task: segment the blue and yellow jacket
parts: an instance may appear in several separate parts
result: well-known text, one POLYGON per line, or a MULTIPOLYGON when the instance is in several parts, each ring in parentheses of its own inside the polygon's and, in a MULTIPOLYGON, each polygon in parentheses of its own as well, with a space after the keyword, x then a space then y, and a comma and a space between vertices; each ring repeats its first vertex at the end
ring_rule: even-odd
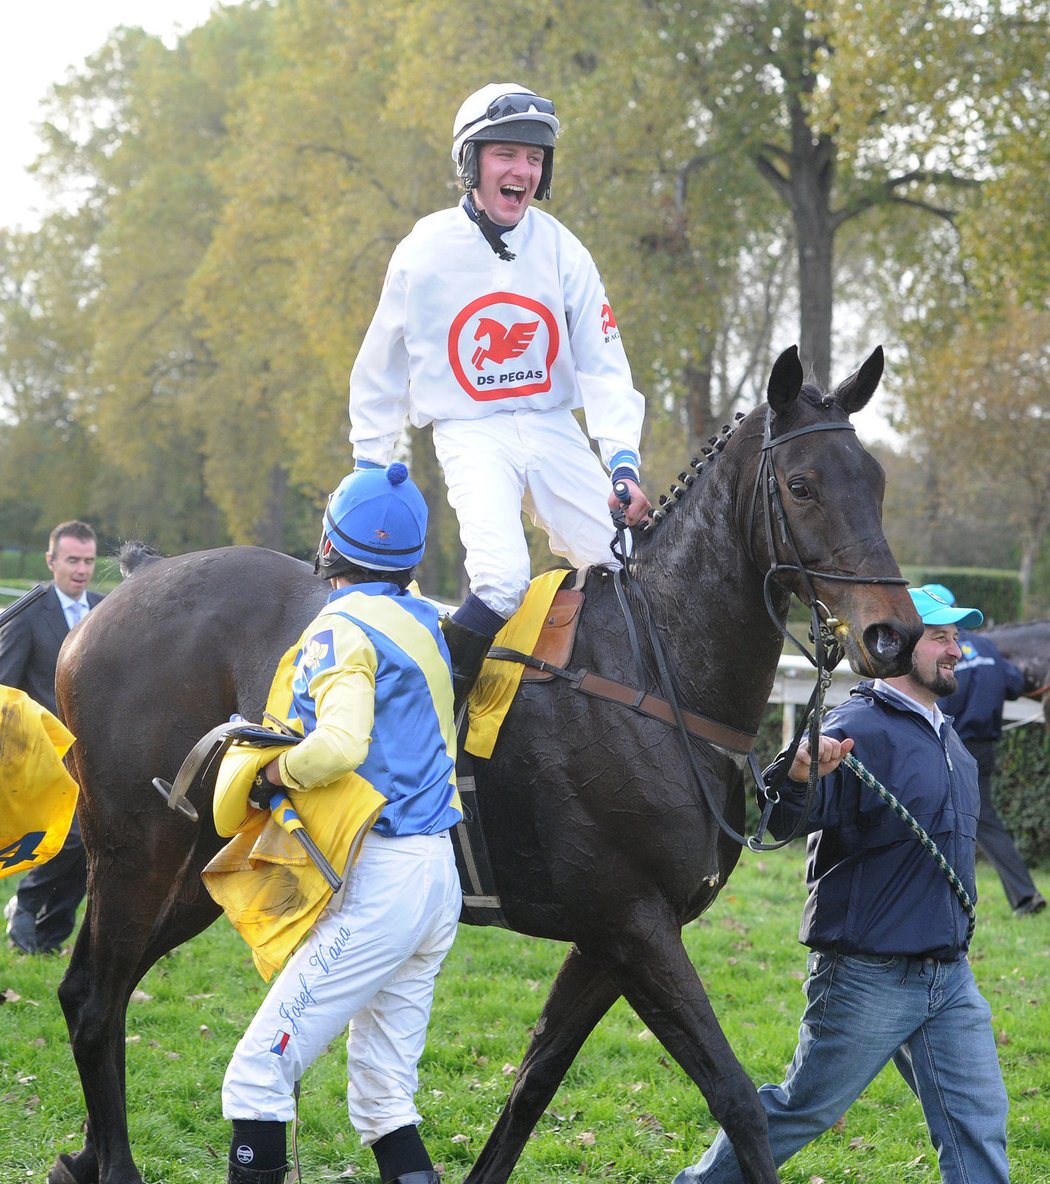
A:
POLYGON ((374 828, 386 837, 438 833, 461 821, 455 779, 456 744, 448 653, 438 623, 438 610, 429 602, 386 582, 355 585, 336 590, 300 639, 292 688, 292 714, 300 723, 306 739, 280 757, 279 767, 284 784, 302 791, 327 784, 352 771, 388 800, 374 828))

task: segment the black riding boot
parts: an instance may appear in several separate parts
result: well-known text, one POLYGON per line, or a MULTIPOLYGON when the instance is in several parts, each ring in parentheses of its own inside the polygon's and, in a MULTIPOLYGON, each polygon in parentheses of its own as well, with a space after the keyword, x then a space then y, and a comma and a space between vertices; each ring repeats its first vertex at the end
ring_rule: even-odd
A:
POLYGON ((286 1164, 282 1167, 268 1170, 260 1170, 247 1167, 231 1159, 228 1164, 227 1184, 284 1184, 289 1170, 290 1165, 286 1164))
POLYGON ((286 1123, 277 1121, 234 1119, 228 1163, 227 1184, 284 1184, 290 1167, 287 1161, 286 1138, 286 1123))
POLYGON ((480 672, 483 661, 492 643, 492 637, 477 632, 461 624, 450 617, 445 617, 440 624, 449 649, 452 666, 454 701, 454 713, 458 715, 460 706, 466 699, 480 672))
POLYGON ((430 1170, 428 1171, 415 1171, 403 1174, 389 1181, 385 1181, 384 1184, 440 1184, 441 1178, 437 1172, 430 1170))

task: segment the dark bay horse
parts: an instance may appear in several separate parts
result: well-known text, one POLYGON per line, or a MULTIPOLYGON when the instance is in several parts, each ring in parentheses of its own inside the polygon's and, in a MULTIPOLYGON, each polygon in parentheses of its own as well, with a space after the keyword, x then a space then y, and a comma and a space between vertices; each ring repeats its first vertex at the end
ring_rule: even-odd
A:
POLYGON ((1024 676, 1024 693, 1042 702, 1046 726, 1050 730, 1050 620, 1043 619, 1012 623, 983 629, 981 633, 994 643, 1008 660, 1020 668, 1024 676))
MULTIPOLYGON (((507 921, 517 931, 571 943, 501 1116, 467 1179, 473 1184, 504 1182, 587 1035, 622 994, 700 1089, 713 1116, 730 1134, 749 1184, 777 1181, 756 1091, 731 1051, 681 939, 681 927, 712 903, 741 853, 713 815, 740 830, 745 814, 744 756, 704 739, 682 740, 672 726, 619 704, 585 696, 558 679, 522 685, 492 759, 475 768, 479 808, 507 921)), ((52 1184, 142 1184, 129 1145, 125 1102, 124 1017, 132 988, 161 955, 203 930, 218 914, 200 881, 200 869, 221 845, 210 823, 207 783, 190 796, 202 819, 196 826, 168 809, 150 784, 156 775, 171 780, 196 739, 235 712, 258 720, 275 663, 316 611, 326 593, 307 565, 266 550, 236 547, 150 562, 118 587, 72 636, 60 659, 57 688, 62 711, 77 740, 73 753, 89 872, 88 913, 59 992, 88 1108, 87 1138, 81 1153, 60 1156, 49 1175, 52 1184)), ((608 569, 591 569, 572 665, 636 687, 638 676, 619 595, 631 602, 648 689, 660 695, 652 637, 658 638, 679 706, 744 733, 756 732, 775 676, 790 594, 816 600, 856 671, 889 677, 905 671, 921 628, 881 529, 882 470, 858 442, 847 417, 867 404, 882 374, 881 348, 829 396, 807 384, 794 348, 779 357, 768 381, 768 401, 717 440, 710 460, 694 463, 655 524, 637 533, 627 593, 608 569)))

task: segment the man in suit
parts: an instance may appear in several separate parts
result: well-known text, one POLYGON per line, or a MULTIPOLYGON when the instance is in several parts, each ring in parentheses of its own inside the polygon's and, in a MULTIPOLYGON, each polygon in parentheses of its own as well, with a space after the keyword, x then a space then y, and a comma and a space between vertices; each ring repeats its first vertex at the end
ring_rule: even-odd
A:
MULTIPOLYGON (((0 683, 22 690, 53 713, 57 713, 55 690, 55 674, 59 650, 69 630, 103 598, 87 589, 96 567, 97 536, 89 525, 75 520, 56 525, 50 536, 46 562, 54 578, 45 596, 0 629, 0 683)), ((4 910, 10 944, 26 954, 57 952, 75 927, 77 908, 86 891, 86 862, 76 815, 62 850, 50 861, 28 872, 4 910)))

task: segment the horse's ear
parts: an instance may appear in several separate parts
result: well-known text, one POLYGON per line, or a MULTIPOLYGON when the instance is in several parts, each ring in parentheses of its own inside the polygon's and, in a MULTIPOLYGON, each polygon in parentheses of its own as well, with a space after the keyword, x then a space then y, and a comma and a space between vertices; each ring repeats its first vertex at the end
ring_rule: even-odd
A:
POLYGON ((833 393, 834 400, 850 415, 866 405, 877 388, 884 368, 884 353, 881 344, 872 353, 857 371, 842 382, 833 393))
POLYGON ((803 383, 803 370, 798 354, 798 347, 794 344, 780 354, 773 366, 767 387, 767 397, 771 408, 778 415, 785 413, 794 405, 803 383))

